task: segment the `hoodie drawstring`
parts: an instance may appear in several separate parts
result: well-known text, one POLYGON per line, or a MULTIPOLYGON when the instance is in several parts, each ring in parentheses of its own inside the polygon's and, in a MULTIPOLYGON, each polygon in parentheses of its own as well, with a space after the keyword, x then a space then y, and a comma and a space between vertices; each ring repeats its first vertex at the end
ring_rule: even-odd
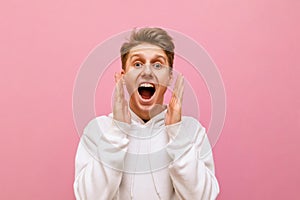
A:
MULTIPOLYGON (((153 134, 153 130, 154 122, 152 122, 150 129, 150 134, 151 132, 150 139, 150 144, 148 150, 148 159, 150 167, 150 171, 152 179, 155 189, 157 195, 159 199, 160 200, 162 200, 158 187, 156 184, 155 179, 153 172, 150 158, 151 146, 151 139, 153 134)), ((130 194, 131 200, 135 199, 134 198, 134 183, 136 171, 137 166, 138 156, 137 156, 135 165, 135 169, 134 173, 131 177, 130 194)), ((138 145, 138 150, 137 155, 141 154, 140 153, 140 150, 141 140, 138 145)))

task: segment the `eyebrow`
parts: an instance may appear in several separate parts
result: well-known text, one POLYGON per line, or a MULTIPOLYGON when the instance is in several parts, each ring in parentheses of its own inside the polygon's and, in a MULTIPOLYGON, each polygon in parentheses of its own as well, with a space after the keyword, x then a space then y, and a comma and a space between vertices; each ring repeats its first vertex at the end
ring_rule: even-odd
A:
MULTIPOLYGON (((130 57, 130 61, 131 60, 135 57, 139 57, 144 58, 143 54, 135 53, 136 54, 132 54, 130 57)), ((162 58, 164 62, 166 62, 166 58, 164 56, 160 55, 155 55, 157 56, 153 56, 155 57, 150 60, 154 60, 162 58)))

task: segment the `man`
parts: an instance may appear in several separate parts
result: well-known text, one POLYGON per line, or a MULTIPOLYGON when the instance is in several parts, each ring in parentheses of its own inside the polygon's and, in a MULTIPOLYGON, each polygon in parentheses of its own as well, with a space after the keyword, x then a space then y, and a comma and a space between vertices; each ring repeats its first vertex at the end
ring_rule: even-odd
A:
POLYGON ((182 75, 178 75, 169 105, 163 105, 165 92, 173 79, 173 73, 174 45, 170 36, 161 28, 144 28, 137 31, 133 31, 129 41, 123 44, 121 51, 122 68, 121 72, 115 74, 116 88, 114 96, 114 106, 112 115, 98 117, 90 122, 85 129, 77 150, 74 189, 76 199, 85 200, 102 199, 106 200, 115 199, 125 200, 130 199, 165 199, 169 200, 184 199, 188 200, 199 199, 216 199, 219 192, 219 186, 214 174, 212 151, 204 151, 209 145, 205 130, 198 121, 190 117, 182 116, 182 101, 184 86, 184 79, 182 75), (129 102, 126 101, 123 89, 125 83, 129 96, 129 102))

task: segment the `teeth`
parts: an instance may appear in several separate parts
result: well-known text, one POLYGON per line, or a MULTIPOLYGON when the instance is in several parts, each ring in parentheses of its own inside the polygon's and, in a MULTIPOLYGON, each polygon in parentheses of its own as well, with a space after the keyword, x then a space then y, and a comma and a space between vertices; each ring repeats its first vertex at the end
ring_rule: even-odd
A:
POLYGON ((148 83, 144 83, 140 84, 140 87, 154 87, 152 84, 148 83))

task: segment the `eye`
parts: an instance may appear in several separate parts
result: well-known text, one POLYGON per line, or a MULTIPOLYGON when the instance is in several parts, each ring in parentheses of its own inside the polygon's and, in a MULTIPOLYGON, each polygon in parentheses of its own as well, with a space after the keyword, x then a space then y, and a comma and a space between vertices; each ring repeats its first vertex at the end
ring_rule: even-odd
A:
POLYGON ((138 69, 143 67, 143 64, 140 62, 135 62, 134 65, 134 67, 138 69))
POLYGON ((164 66, 160 63, 155 63, 151 65, 153 66, 153 68, 158 70, 162 68, 164 66))

